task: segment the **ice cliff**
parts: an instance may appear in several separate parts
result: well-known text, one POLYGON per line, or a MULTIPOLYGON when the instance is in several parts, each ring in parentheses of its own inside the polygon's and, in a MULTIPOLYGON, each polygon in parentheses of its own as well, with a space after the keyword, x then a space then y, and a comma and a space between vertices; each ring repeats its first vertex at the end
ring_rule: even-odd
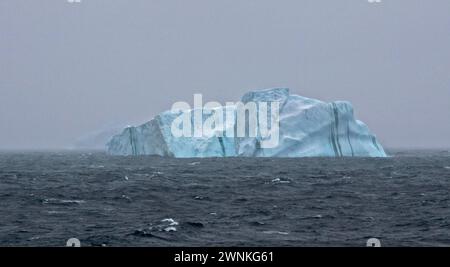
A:
MULTIPOLYGON (((242 103, 253 102, 257 103, 278 101, 279 105, 279 131, 278 145, 274 147, 262 147, 261 143, 264 138, 259 135, 252 137, 235 137, 224 132, 218 135, 203 132, 201 137, 175 137, 170 127, 174 121, 182 112, 165 111, 148 122, 136 127, 132 126, 125 128, 122 133, 114 136, 107 144, 108 153, 115 155, 156 155, 174 157, 300 157, 387 157, 381 145, 363 122, 355 119, 352 105, 348 102, 342 101, 337 101, 329 103, 296 95, 290 95, 288 88, 275 88, 248 92, 241 99, 242 103)), ((223 128, 236 132, 236 117, 232 120, 224 120, 223 128)), ((203 111, 202 123, 213 115, 210 109, 207 113, 203 111)), ((224 114, 230 110, 236 114, 235 107, 231 106, 226 111, 224 107, 218 107, 212 110, 222 109, 224 114)), ((194 110, 189 110, 189 116, 193 117, 194 110)))

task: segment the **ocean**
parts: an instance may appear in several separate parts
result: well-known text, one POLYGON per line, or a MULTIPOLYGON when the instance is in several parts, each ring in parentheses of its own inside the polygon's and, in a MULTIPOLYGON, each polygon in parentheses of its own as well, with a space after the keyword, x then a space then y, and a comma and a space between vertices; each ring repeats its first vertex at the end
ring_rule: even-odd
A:
POLYGON ((378 238, 383 246, 450 246, 450 150, 399 150, 390 152, 390 158, 231 158, 179 159, 145 156, 125 157, 108 155, 101 152, 0 152, 0 246, 64 246, 69 238, 78 238, 82 246, 322 246, 365 246, 368 238, 378 238))

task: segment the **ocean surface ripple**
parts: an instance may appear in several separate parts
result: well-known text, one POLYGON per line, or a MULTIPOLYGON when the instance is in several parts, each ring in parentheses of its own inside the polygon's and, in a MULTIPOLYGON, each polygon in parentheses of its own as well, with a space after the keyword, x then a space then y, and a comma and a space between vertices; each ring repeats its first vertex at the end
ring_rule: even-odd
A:
POLYGON ((135 157, 116 157, 97 152, 0 152, 0 246, 64 246, 68 238, 78 238, 83 246, 365 246, 367 239, 373 237, 380 239, 383 246, 450 246, 450 151, 437 151, 394 151, 391 158, 302 158, 292 159, 270 158, 239 158, 173 159, 147 156, 135 157))

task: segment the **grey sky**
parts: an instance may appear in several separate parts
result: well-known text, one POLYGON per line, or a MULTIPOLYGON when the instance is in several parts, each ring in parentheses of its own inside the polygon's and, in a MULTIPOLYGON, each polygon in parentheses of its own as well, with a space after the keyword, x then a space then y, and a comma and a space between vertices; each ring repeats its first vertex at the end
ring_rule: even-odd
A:
POLYGON ((71 4, 64 0, 0 0, 0 149, 65 148, 82 135, 114 125, 147 120, 161 111, 169 109, 176 100, 191 101, 194 93, 203 93, 205 100, 230 101, 238 100, 247 90, 281 86, 291 88, 291 92, 328 101, 349 99, 353 104, 358 118, 367 123, 385 147, 450 147, 450 0, 385 0, 378 4, 371 4, 366 0, 92 0, 84 0, 79 4, 71 4))

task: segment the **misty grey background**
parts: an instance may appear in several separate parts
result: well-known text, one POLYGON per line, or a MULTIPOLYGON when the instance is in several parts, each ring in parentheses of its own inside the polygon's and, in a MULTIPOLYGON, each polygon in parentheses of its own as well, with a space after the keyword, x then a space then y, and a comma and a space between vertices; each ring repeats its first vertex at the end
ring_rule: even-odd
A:
POLYGON ((385 147, 450 147, 450 0, 384 0, 379 4, 371 4, 366 0, 92 0, 84 0, 79 4, 71 4, 64 0, 0 0, 0 149, 21 149, 68 148, 78 138, 90 132, 147 120, 161 111, 169 109, 174 102, 180 100, 192 102, 194 93, 203 93, 205 100, 236 101, 246 90, 281 86, 291 88, 291 92, 328 101, 347 100, 353 102, 357 117, 367 123, 385 147))

